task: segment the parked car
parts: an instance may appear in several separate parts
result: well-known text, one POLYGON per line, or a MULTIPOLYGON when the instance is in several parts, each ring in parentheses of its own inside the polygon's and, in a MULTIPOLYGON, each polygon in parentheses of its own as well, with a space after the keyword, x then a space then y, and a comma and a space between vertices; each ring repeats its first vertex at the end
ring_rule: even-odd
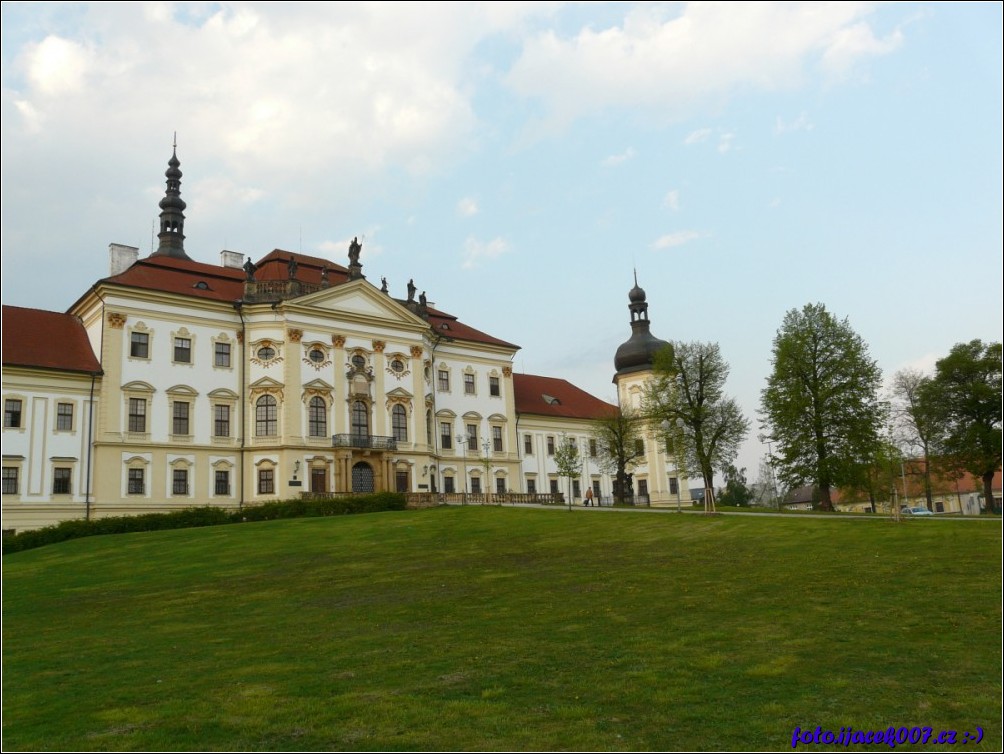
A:
POLYGON ((925 507, 921 506, 916 506, 912 507, 905 507, 900 510, 904 515, 927 516, 933 516, 933 513, 925 507))

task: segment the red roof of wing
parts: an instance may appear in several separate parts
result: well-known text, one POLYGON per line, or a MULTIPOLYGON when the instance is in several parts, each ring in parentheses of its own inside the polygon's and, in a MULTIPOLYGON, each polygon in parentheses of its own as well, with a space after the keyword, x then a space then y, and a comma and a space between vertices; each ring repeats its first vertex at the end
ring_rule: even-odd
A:
POLYGON ((282 280, 288 278, 288 263, 291 258, 296 258, 297 266, 296 279, 306 283, 321 284, 321 273, 323 268, 328 268, 328 281, 331 286, 346 282, 348 278, 348 269, 323 258, 315 257, 279 249, 275 249, 260 260, 257 264, 255 275, 256 280, 282 280))
POLYGON ((509 348, 518 349, 517 345, 494 337, 461 322, 454 316, 434 309, 430 307, 428 311, 428 322, 435 332, 448 338, 491 344, 509 348))
POLYGON ((564 379, 523 374, 513 374, 516 411, 521 414, 533 414, 566 418, 589 419, 599 419, 610 415, 616 411, 616 407, 584 391, 564 379))
POLYGON ((80 320, 72 315, 35 309, 3 305, 2 310, 2 361, 5 366, 22 366, 91 373, 101 373, 101 366, 94 354, 85 330, 80 320))
POLYGON ((100 281, 131 287, 172 293, 219 301, 236 301, 243 297, 244 270, 169 257, 149 257, 139 260, 125 271, 100 281), (205 283, 205 288, 197 287, 200 283, 205 283))

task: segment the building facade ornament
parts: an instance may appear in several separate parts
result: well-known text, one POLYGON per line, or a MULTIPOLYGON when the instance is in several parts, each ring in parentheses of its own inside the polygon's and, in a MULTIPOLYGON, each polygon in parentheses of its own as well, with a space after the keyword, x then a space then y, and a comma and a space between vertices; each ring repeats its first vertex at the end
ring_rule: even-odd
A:
POLYGON ((107 316, 108 325, 113 329, 122 329, 127 321, 126 315, 115 312, 110 312, 107 316))

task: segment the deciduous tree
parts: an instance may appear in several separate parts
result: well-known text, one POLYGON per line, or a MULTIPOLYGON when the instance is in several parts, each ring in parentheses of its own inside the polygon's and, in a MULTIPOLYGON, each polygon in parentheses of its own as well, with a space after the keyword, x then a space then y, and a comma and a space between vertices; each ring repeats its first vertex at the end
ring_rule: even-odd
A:
POLYGON ((956 468, 968 471, 982 480, 987 513, 993 511, 992 480, 1002 461, 1002 343, 984 344, 980 339, 955 345, 947 356, 936 363, 936 375, 926 389, 925 399, 933 406, 945 430, 944 453, 953 461, 956 468))
POLYGON ((640 415, 631 409, 611 407, 611 411, 608 416, 595 422, 593 431, 593 435, 597 443, 597 459, 599 467, 603 470, 614 475, 614 485, 613 494, 615 503, 624 504, 628 486, 628 473, 644 453, 643 444, 638 442, 642 437, 642 421, 640 415))
POLYGON ((938 454, 943 436, 943 425, 939 419, 930 385, 932 379, 916 369, 904 369, 894 375, 892 383, 892 400, 891 407, 895 433, 899 444, 920 456, 924 490, 928 509, 934 511, 931 471, 933 457, 938 454))
POLYGON ((558 446, 554 455, 554 462, 559 476, 568 479, 568 505, 570 510, 572 503, 572 480, 580 476, 582 468, 582 458, 579 453, 577 443, 572 439, 563 434, 559 438, 558 446))
POLYGON ((846 318, 838 321, 822 304, 808 304, 800 310, 794 309, 787 312, 773 343, 773 368, 761 397, 762 420, 777 444, 776 462, 780 478, 789 488, 812 481, 819 490, 821 509, 832 510, 831 487, 853 481, 860 461, 874 456, 886 411, 878 396, 882 374, 862 338, 854 332, 846 318))
POLYGON ((667 440, 675 452, 683 454, 686 465, 701 472, 706 492, 714 489, 714 470, 722 470, 734 460, 742 442, 749 430, 750 424, 735 400, 725 395, 724 387, 730 368, 722 356, 717 343, 674 342, 657 354, 654 363, 654 378, 646 388, 643 404, 646 415, 655 426, 665 426, 667 440))

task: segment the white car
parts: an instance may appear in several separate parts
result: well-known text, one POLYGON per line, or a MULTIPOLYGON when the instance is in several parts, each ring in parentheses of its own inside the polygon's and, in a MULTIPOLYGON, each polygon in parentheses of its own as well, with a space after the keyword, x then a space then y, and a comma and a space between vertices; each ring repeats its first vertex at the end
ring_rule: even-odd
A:
POLYGON ((921 506, 915 506, 913 507, 904 507, 901 512, 905 515, 924 516, 933 516, 933 513, 925 507, 921 506))

